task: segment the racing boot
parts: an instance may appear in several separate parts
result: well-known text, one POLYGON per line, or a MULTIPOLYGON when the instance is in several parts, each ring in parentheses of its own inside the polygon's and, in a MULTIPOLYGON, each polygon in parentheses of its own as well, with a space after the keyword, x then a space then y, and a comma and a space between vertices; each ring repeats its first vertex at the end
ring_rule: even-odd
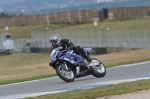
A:
POLYGON ((84 48, 81 48, 80 52, 81 50, 81 56, 83 56, 88 62, 88 66, 90 67, 94 66, 92 64, 92 60, 88 54, 82 49, 84 48))
POLYGON ((92 64, 92 60, 89 56, 88 54, 86 57, 86 59, 88 62, 88 66, 90 67, 94 66, 92 64))
POLYGON ((88 54, 82 49, 81 51, 81 55, 89 62, 90 65, 92 61, 92 60, 88 54))

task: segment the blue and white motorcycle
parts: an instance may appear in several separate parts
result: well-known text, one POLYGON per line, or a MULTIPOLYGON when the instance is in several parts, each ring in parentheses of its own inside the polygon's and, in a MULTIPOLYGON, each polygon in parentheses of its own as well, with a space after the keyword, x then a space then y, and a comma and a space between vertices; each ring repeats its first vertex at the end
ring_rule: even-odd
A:
MULTIPOLYGON (((55 69, 58 76, 63 80, 67 82, 73 82, 75 78, 82 77, 89 75, 91 75, 91 74, 96 77, 98 78, 103 77, 106 75, 106 69, 103 63, 100 61, 96 59, 92 58, 92 63, 91 61, 92 66, 89 66, 88 62, 81 56, 74 53, 73 50, 67 51, 64 52, 60 51, 61 47, 60 47, 53 49, 53 50, 50 55, 50 59, 49 62, 50 66, 51 66, 55 69), (77 74, 76 67, 79 63, 80 65, 80 72, 81 73, 77 74)), ((84 49, 88 55, 89 55, 92 49, 90 48, 84 48, 84 49)))

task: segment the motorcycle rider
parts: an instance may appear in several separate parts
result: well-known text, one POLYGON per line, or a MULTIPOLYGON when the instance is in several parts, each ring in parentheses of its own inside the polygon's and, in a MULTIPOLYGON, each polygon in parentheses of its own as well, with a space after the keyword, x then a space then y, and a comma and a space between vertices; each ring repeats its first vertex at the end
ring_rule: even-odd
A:
MULTIPOLYGON (((53 48, 62 47, 61 51, 67 51, 65 50, 69 51, 67 50, 73 50, 77 55, 81 55, 82 56, 89 62, 89 66, 92 66, 91 62, 92 60, 89 55, 87 55, 83 48, 82 48, 79 46, 75 46, 70 40, 66 39, 60 39, 60 36, 57 34, 55 34, 50 37, 50 41, 52 45, 53 48)), ((78 75, 80 72, 80 67, 79 63, 77 67, 76 65, 76 69, 78 75)))

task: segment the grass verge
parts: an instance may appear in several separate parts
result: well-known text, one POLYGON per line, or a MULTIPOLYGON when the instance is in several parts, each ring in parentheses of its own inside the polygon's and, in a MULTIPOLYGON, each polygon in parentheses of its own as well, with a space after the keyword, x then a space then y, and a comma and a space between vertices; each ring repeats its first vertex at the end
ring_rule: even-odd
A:
POLYGON ((32 77, 20 79, 8 80, 4 81, 0 81, 0 85, 9 84, 21 82, 27 81, 36 80, 38 79, 52 77, 57 75, 55 74, 46 74, 48 75, 43 75, 32 77))
MULTIPOLYGON (((124 83, 113 85, 98 87, 92 89, 80 90, 71 91, 55 94, 47 95, 31 98, 24 98, 27 99, 94 99, 98 97, 101 97, 122 94, 130 93, 143 90, 147 90, 150 89, 150 80, 139 80, 141 81, 136 81, 132 82, 124 83)), ((104 98, 107 99, 109 98, 104 98)))

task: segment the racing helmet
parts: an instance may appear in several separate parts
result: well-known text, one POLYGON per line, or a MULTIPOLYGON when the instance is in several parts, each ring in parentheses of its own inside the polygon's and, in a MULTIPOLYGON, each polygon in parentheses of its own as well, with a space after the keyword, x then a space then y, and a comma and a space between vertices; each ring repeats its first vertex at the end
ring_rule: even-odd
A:
POLYGON ((60 42, 60 36, 57 34, 55 34, 50 37, 50 42, 51 42, 53 47, 59 46, 58 45, 60 42))

